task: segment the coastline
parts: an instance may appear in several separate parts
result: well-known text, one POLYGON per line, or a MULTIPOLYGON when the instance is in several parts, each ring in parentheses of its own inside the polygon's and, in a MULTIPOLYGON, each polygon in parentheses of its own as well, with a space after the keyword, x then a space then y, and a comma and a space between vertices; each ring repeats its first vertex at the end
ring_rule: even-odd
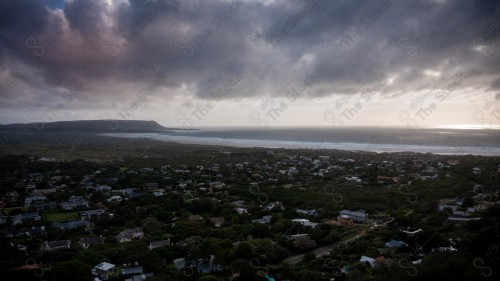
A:
POLYGON ((447 146, 417 145, 407 145, 380 143, 369 143, 337 142, 339 143, 327 142, 295 141, 271 140, 257 140, 229 138, 205 137, 175 136, 165 134, 151 133, 107 133, 103 134, 98 134, 101 136, 132 139, 143 138, 151 139, 159 141, 171 142, 185 144, 210 145, 244 148, 294 149, 323 150, 339 150, 359 152, 394 153, 402 152, 429 153, 440 155, 466 155, 491 156, 500 156, 500 147, 481 147, 465 146, 461 147, 447 146))

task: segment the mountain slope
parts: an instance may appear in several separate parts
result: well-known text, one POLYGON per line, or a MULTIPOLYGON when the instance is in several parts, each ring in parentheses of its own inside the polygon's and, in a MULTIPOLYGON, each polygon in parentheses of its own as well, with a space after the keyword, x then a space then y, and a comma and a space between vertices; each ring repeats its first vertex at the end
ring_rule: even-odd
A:
POLYGON ((14 130, 18 131, 21 130, 26 131, 30 130, 57 131, 81 131, 104 132, 112 133, 113 132, 163 132, 168 130, 168 128, 162 126, 155 121, 135 120, 81 120, 77 121, 64 121, 41 123, 32 123, 0 125, 0 130, 14 130))

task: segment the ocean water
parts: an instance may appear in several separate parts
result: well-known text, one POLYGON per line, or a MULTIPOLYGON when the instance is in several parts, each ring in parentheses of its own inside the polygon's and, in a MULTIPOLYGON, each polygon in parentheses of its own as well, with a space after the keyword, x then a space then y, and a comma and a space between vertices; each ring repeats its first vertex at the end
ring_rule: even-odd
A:
POLYGON ((328 128, 270 128, 266 129, 248 128, 209 128, 194 130, 173 130, 167 133, 121 133, 103 134, 107 136, 134 138, 150 138, 158 140, 194 144, 202 144, 243 147, 290 148, 317 149, 333 149, 384 152, 400 152, 404 151, 417 152, 429 152, 439 154, 451 154, 462 155, 467 154, 491 156, 500 156, 500 130, 494 129, 417 129, 372 127, 368 128, 355 127, 338 129, 328 128))

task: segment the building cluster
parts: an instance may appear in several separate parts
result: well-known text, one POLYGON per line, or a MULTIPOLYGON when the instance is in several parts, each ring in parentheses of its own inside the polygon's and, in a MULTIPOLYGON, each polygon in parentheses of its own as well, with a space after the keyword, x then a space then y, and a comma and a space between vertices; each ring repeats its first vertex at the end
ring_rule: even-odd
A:
MULTIPOLYGON (((211 198, 215 202, 220 202, 219 198, 228 195, 231 189, 241 187, 256 188, 265 185, 299 185, 316 181, 329 182, 346 186, 388 186, 413 183, 417 181, 430 181, 449 176, 445 170, 461 163, 456 160, 449 160, 443 163, 434 159, 426 160, 419 159, 395 161, 379 160, 356 160, 348 158, 334 158, 330 156, 306 156, 293 154, 280 158, 267 157, 257 161, 246 161, 238 163, 213 163, 195 166, 182 165, 176 168, 166 165, 157 169, 148 167, 130 168, 124 171, 109 173, 105 168, 78 177, 66 175, 62 172, 55 176, 48 176, 38 172, 29 173, 7 192, 3 194, 0 203, 0 225, 10 225, 9 230, 1 234, 10 239, 38 236, 44 240, 40 247, 41 251, 56 251, 70 249, 75 246, 86 249, 98 244, 107 243, 106 239, 92 234, 92 228, 97 220, 114 218, 109 209, 126 201, 148 196, 161 197, 171 193, 183 194, 186 203, 192 203, 203 198, 211 198), (86 235, 76 240, 45 240, 45 234, 50 231, 78 231, 86 235), (131 179, 140 178, 150 181, 145 183, 124 186, 119 181, 119 177, 131 179), (97 195, 101 198, 97 203, 90 199, 97 195), (14 210, 7 213, 4 209, 14 210)), ((235 215, 245 218, 256 228, 273 224, 273 214, 291 211, 290 221, 296 225, 300 225, 302 232, 308 232, 329 219, 342 226, 365 225, 379 220, 362 210, 339 210, 337 218, 325 218, 321 211, 307 206, 292 208, 279 201, 261 203, 254 213, 256 203, 237 198, 228 205, 235 215)), ((446 200, 439 205, 439 210, 449 210, 448 222, 459 223, 480 219, 476 211, 487 209, 493 202, 486 201, 488 194, 479 192, 482 188, 474 187, 473 205, 465 206, 463 199, 446 200)), ((145 280, 149 275, 139 266, 119 266, 103 261, 91 270, 97 280, 105 280, 114 275, 120 275, 126 280, 145 280)), ((221 270, 214 257, 197 260, 185 257, 174 260, 174 264, 179 270, 188 267, 201 273, 221 270)), ((119 244, 147 238, 142 226, 130 224, 112 233, 119 244)), ((300 232, 286 236, 297 248, 306 249, 314 248, 317 243, 306 234, 300 232)), ((207 220, 215 227, 221 227, 227 222, 223 216, 206 217, 193 212, 183 218, 191 222, 207 220)), ((363 256, 360 261, 369 263, 372 268, 383 261, 383 256, 374 258, 363 256)), ((172 245, 170 239, 149 242, 148 249, 172 245)), ((406 242, 391 239, 384 244, 388 249, 404 247, 406 242)), ((417 234, 420 230, 400 230, 407 235, 417 234)), ((485 170, 481 167, 475 167, 472 172, 477 175, 485 170)), ((176 245, 189 245, 189 240, 178 241, 176 245)), ((18 245, 18 249, 23 249, 23 245, 18 245)))

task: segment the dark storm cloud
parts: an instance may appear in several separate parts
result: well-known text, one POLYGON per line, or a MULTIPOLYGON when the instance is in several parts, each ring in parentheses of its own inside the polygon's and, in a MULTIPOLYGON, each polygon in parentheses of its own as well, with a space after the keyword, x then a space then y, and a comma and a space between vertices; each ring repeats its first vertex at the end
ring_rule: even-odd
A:
POLYGON ((13 98, 18 101, 59 94, 69 89, 79 91, 74 99, 83 105, 98 104, 104 98, 113 98, 131 93, 126 89, 146 83, 144 78, 154 69, 156 75, 165 75, 159 82, 166 100, 182 87, 190 89, 195 96, 213 100, 213 87, 238 77, 229 94, 217 97, 233 99, 268 95, 283 96, 287 90, 302 83, 308 74, 314 77, 307 89, 307 95, 311 97, 358 93, 361 87, 379 86, 387 97, 401 95, 409 91, 421 91, 443 87, 450 78, 442 73, 464 72, 469 76, 459 87, 469 87, 477 83, 489 82, 497 90, 499 82, 490 75, 500 72, 500 3, 496 1, 434 1, 430 0, 414 1, 376 0, 354 1, 303 0, 293 1, 245 1, 241 0, 143 1, 99 1, 81 0, 67 1, 64 6, 50 5, 51 1, 22 0, 0 2, 0 62, 9 67, 8 75, 18 82, 1 93, 1 105, 13 107, 13 98), (425 70, 441 73, 441 81, 425 74, 425 70), (372 75, 374 67, 383 75, 372 75), (386 80, 392 76, 395 80, 389 85, 386 80), (223 71, 228 65, 231 71, 223 71))

